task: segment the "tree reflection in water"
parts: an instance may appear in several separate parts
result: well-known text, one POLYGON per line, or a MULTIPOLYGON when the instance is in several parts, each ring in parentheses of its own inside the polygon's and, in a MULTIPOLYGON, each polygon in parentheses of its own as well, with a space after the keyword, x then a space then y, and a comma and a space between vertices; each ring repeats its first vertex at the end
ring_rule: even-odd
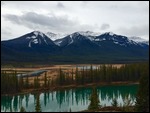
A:
MULTIPOLYGON (((89 97, 91 94, 92 88, 75 88, 77 89, 63 90, 50 92, 50 91, 43 93, 40 94, 40 99, 41 107, 43 111, 80 111, 86 109, 88 109, 87 108, 89 104, 89 97)), ((138 85, 127 85, 125 86, 107 86, 97 87, 99 95, 100 103, 103 106, 110 106, 113 98, 116 98, 119 103, 118 105, 123 105, 123 101, 125 98, 127 94, 133 102, 135 101, 135 97, 137 90, 138 85)), ((1 99, 1 111, 19 111, 22 105, 26 110, 27 111, 34 111, 35 99, 36 94, 23 94, 25 95, 7 96, 2 96, 1 99)))

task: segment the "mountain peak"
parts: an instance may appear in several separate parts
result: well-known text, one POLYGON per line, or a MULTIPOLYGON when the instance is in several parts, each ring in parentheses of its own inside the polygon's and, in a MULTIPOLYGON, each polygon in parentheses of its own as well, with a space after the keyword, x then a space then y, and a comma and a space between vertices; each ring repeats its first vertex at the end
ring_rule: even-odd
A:
POLYGON ((75 37, 81 35, 83 35, 78 32, 73 32, 75 33, 70 34, 70 37, 75 37))
POLYGON ((102 33, 90 31, 80 31, 77 33, 79 33, 84 36, 97 36, 101 34, 102 33))
POLYGON ((64 34, 56 33, 58 34, 51 32, 45 32, 45 35, 50 38, 50 39, 54 41, 55 40, 63 38, 67 36, 69 34, 64 34))
MULTIPOLYGON (((64 61, 64 58, 68 60, 67 62, 76 61, 74 62, 78 61, 81 62, 82 60, 87 62, 88 61, 96 61, 94 62, 100 61, 101 63, 101 59, 105 58, 109 61, 110 55, 111 57, 113 62, 117 60, 120 62, 120 58, 121 58, 125 61, 131 58, 131 60, 136 58, 143 59, 143 58, 148 59, 149 47, 148 45, 141 43, 140 44, 133 41, 129 39, 125 36, 115 34, 111 32, 109 32, 95 36, 85 36, 85 35, 94 33, 90 31, 80 32, 75 32, 64 37, 58 37, 62 39, 60 39, 53 41, 43 33, 39 31, 34 31, 29 33, 12 40, 6 41, 2 41, 1 45, 2 49, 2 59, 9 60, 10 60, 14 59, 18 61, 18 59, 21 61, 25 60, 26 61, 33 61, 35 57, 35 61, 39 61, 39 60, 47 62, 47 60, 50 60, 50 62, 57 61, 59 62, 64 61), (91 37, 92 41, 88 38, 91 37), (40 54, 43 57, 39 57, 40 54), (83 58, 86 57, 89 56, 88 58, 83 58), (85 33, 84 35, 81 33, 85 33)), ((54 33, 50 33, 51 35, 55 35, 54 33)))
POLYGON ((111 35, 109 36, 117 35, 112 32, 106 32, 101 35, 111 35))
POLYGON ((37 37, 39 35, 42 37, 44 37, 44 33, 43 33, 39 31, 33 31, 33 34, 37 37))
POLYGON ((54 43, 43 33, 39 31, 35 31, 31 32, 23 36, 21 36, 22 40, 18 39, 21 40, 19 42, 23 43, 24 42, 28 43, 28 47, 30 47, 30 48, 34 46, 41 45, 54 45, 54 43))

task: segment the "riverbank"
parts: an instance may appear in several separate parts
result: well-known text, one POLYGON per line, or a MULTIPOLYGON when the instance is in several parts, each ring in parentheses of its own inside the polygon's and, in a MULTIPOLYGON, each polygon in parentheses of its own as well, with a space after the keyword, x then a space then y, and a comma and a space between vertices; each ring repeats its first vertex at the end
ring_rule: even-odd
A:
POLYGON ((104 86, 108 86, 112 85, 110 86, 114 85, 112 86, 119 85, 126 85, 139 84, 139 82, 135 82, 127 81, 125 82, 112 82, 108 83, 104 82, 98 83, 93 83, 81 85, 75 85, 77 84, 70 85, 58 86, 54 86, 49 88, 45 88, 33 89, 27 89, 23 90, 20 92, 8 94, 1 94, 1 96, 12 96, 21 94, 34 93, 40 93, 48 91, 52 91, 65 90, 73 89, 77 88, 88 87, 93 87, 104 86))

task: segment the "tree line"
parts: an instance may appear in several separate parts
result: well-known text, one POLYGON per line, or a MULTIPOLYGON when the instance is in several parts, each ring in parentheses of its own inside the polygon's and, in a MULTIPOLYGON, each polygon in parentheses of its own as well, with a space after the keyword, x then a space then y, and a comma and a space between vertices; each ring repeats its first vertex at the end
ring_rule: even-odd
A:
POLYGON ((131 81, 135 82, 140 80, 139 79, 141 76, 145 71, 145 70, 149 70, 149 64, 147 63, 136 63, 134 64, 125 64, 118 68, 111 65, 102 65, 94 67, 91 65, 89 70, 87 67, 84 67, 80 68, 76 67, 76 69, 68 70, 67 71, 60 68, 59 67, 58 74, 56 77, 56 79, 50 78, 50 80, 47 76, 47 73, 45 72, 43 79, 44 82, 42 84, 40 83, 41 79, 39 79, 38 75, 36 78, 35 76, 32 84, 29 80, 29 77, 21 77, 23 76, 17 77, 17 71, 11 71, 7 72, 5 71, 1 71, 1 94, 6 93, 13 93, 18 92, 24 89, 28 89, 31 88, 35 89, 42 88, 49 88, 54 86, 73 85, 82 85, 90 83, 99 83, 106 82, 104 83, 118 82, 131 81))
POLYGON ((73 68, 71 74, 63 71, 60 67, 59 72, 59 73, 56 83, 57 81, 57 84, 62 86, 63 85, 71 85, 69 84, 83 85, 89 83, 97 83, 104 82, 108 83, 115 82, 134 81, 132 82, 138 81, 141 76, 141 75, 145 70, 149 70, 148 63, 138 63, 136 64, 125 64, 123 65, 119 68, 115 67, 111 65, 105 66, 107 65, 101 65, 93 68, 92 64, 90 67, 90 69, 87 69, 87 67, 80 68, 80 70, 77 66, 75 71, 73 71, 73 68))

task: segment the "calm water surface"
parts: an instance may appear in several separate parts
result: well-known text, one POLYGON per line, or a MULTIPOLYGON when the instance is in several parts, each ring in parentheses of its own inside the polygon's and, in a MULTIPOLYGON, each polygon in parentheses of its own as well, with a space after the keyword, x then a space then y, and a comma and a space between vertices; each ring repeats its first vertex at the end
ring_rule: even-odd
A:
MULTIPOLYGON (((89 102, 89 97, 91 93, 92 89, 93 88, 75 88, 77 89, 73 89, 67 90, 57 91, 41 93, 40 96, 40 102, 42 111, 52 112, 59 111, 71 111, 79 111, 87 109, 90 101, 89 102)), ((123 101, 127 95, 132 101, 134 105, 135 100, 135 96, 137 92, 138 85, 122 85, 120 86, 107 86, 97 87, 98 93, 99 93, 100 105, 105 106, 111 106, 112 100, 113 98, 117 98, 119 105, 123 105, 123 101)), ((27 111, 35 111, 35 106, 36 98, 35 100, 36 95, 34 94, 23 94, 25 95, 7 96, 2 96, 1 99, 1 112, 8 111, 20 111, 21 106, 23 106, 26 110, 27 111)))

